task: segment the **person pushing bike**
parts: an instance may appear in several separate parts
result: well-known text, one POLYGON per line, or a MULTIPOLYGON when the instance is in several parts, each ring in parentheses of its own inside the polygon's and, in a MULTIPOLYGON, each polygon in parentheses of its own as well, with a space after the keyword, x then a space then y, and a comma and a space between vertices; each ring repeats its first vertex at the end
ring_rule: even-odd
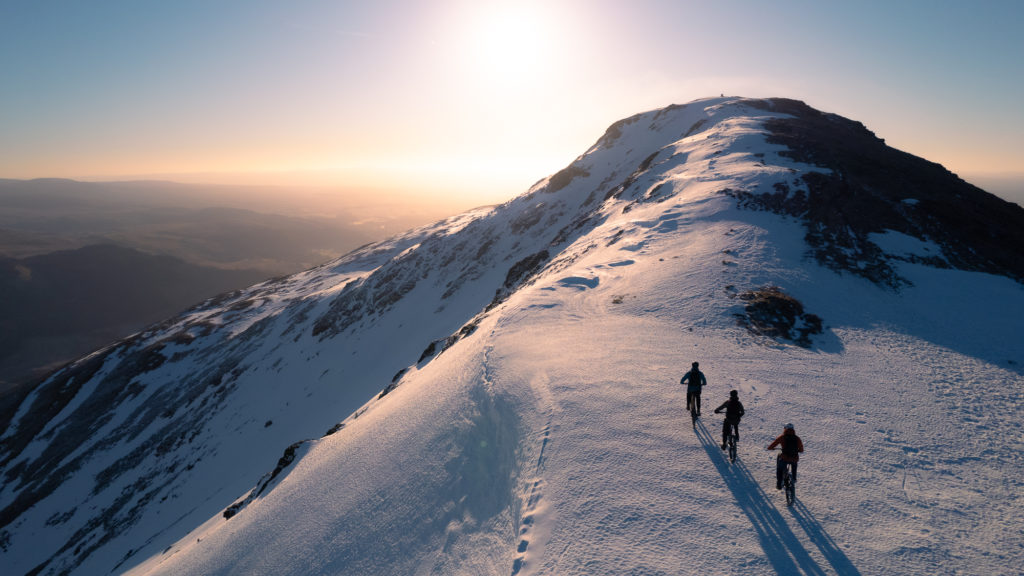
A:
POLYGON ((789 423, 784 426, 784 432, 766 447, 768 451, 772 450, 777 446, 781 445, 781 452, 777 459, 777 478, 776 489, 781 491, 787 465, 789 467, 792 481, 795 485, 797 476, 797 467, 799 459, 799 454, 803 452, 804 448, 801 440, 795 433, 794 425, 789 423))
POLYGON ((699 418, 701 402, 700 400, 701 392, 701 388, 707 384, 705 376, 699 369, 699 363, 695 361, 692 364, 691 370, 684 375, 680 381, 680 385, 687 385, 687 410, 699 418))
POLYGON ((745 412, 743 405, 738 399, 738 392, 735 390, 731 390, 729 399, 713 411, 717 414, 725 410, 725 418, 723 422, 721 449, 725 450, 727 446, 727 441, 731 431, 733 431, 737 443, 739 438, 738 427, 741 419, 745 412))

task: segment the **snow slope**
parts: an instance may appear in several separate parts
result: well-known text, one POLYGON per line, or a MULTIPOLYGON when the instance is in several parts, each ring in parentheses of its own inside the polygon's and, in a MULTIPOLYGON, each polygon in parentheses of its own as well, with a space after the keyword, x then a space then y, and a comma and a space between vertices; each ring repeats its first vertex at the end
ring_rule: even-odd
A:
POLYGON ((830 171, 799 162, 766 135, 765 120, 785 115, 774 102, 721 98, 645 113, 618 123, 575 163, 504 206, 479 211, 372 246, 325 267, 212 302, 105 353, 100 367, 50 384, 76 389, 59 412, 40 419, 30 397, 1 439, 25 445, 5 461, 0 505, 25 504, 0 536, 4 563, 19 573, 249 574, 852 574, 1015 573, 1024 560, 1021 410, 1023 285, 1007 276, 936 267, 934 258, 908 258, 907 254, 948 255, 947 244, 899 231, 872 231, 899 283, 823 265, 808 253, 805 223, 792 214, 742 209, 734 194, 799 189, 802 174, 830 171), (774 285, 824 322, 807 347, 741 327, 753 291, 774 285), (788 509, 774 488, 774 457, 763 448, 791 420, 805 443, 796 505, 788 509), (748 410, 740 429, 740 458, 730 465, 719 448, 721 418, 711 413, 734 388, 748 410), (703 418, 691 428, 679 379, 695 359, 708 375, 703 418), (85 425, 73 416, 115 381, 125 384, 108 417, 85 425), (89 430, 82 446, 57 451, 62 430, 89 430), (109 376, 128 360, 149 369, 118 380, 109 376), (67 466, 64 478, 25 469, 67 466), (159 444, 171 431, 185 436, 177 443, 159 444))

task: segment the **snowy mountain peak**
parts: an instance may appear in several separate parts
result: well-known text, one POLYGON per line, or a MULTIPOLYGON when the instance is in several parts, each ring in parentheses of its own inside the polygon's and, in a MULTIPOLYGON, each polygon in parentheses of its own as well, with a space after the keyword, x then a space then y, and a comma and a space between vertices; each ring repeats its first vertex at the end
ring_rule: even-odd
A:
POLYGON ((13 573, 396 573, 550 574, 701 573, 732 565, 757 573, 872 573, 898 561, 914 574, 940 563, 998 572, 1024 560, 1018 553, 989 556, 1007 525, 1021 522, 1020 481, 1007 479, 1022 457, 1019 434, 1001 462, 972 462, 981 493, 998 496, 967 511, 950 494, 977 495, 935 471, 962 456, 952 446, 981 450, 1020 415, 1021 348, 1014 319, 1022 317, 1023 210, 970 186, 936 165, 892 149, 860 124, 786 99, 712 98, 639 114, 615 123, 577 160, 503 205, 476 210, 360 249, 307 272, 226 294, 64 368, 40 384, 10 411, 0 443, 0 554, 13 573), (736 388, 748 408, 739 466, 721 461, 711 423, 692 428, 681 419, 679 376, 696 359, 706 368, 710 409, 736 388), (771 468, 754 451, 787 420, 799 420, 811 460, 800 474, 807 504, 787 518, 770 504, 771 468), (696 551, 682 563, 675 550, 696 533, 735 544, 724 556, 696 551), (862 538, 851 531, 894 522, 902 536, 862 538), (902 489, 879 495, 879 468, 904 477, 902 489), (970 543, 944 524, 967 516, 976 530, 970 543), (874 498, 906 520, 894 521, 861 500, 874 498), (994 397, 968 386, 974 380, 997 383, 994 397), (872 449, 843 445, 850 432, 872 449), (926 508, 928 536, 918 526, 926 508))
POLYGON ((859 122, 814 110, 802 102, 785 99, 718 99, 703 100, 633 116, 613 124, 593 148, 549 181, 549 187, 559 188, 567 181, 623 159, 636 167, 610 194, 618 198, 625 193, 632 202, 662 201, 684 190, 693 178, 716 183, 712 187, 739 200, 741 207, 765 210, 801 219, 806 229, 805 241, 818 262, 833 269, 853 273, 896 289, 907 282, 896 270, 893 261, 919 262, 938 267, 983 271, 1024 281, 1024 263, 1017 248, 1024 244, 1023 209, 968 184, 940 166, 889 147, 859 122), (654 185, 640 189, 635 186, 642 175, 649 180, 661 175, 654 185))

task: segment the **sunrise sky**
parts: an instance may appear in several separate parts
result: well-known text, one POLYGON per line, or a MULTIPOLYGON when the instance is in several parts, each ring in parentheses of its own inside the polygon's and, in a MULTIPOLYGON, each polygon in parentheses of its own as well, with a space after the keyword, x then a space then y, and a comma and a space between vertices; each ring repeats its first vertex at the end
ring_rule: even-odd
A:
POLYGON ((256 0, 94 1, 6 0, 0 4, 0 177, 102 179, 164 178, 184 181, 281 184, 309 183, 471 194, 485 201, 505 200, 584 153, 611 122, 641 111, 718 94, 791 97, 862 122, 891 145, 942 164, 959 174, 1024 171, 1024 1, 882 1, 878 2, 585 0, 508 1, 468 0, 284 1, 256 0))

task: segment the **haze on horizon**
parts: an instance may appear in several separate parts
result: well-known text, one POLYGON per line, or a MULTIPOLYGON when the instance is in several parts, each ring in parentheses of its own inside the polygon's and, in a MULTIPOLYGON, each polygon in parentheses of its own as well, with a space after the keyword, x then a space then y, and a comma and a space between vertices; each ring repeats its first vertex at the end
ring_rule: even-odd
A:
POLYGON ((641 111, 719 94, 791 97, 859 121, 895 147, 939 163, 970 180, 974 176, 1024 181, 1024 108, 1024 43, 1018 29, 1024 18, 1024 4, 1015 1, 814 3, 801 1, 704 3, 649 0, 627 3, 599 0, 534 1, 406 0, 283 3, 266 0, 250 1, 149 3, 103 0, 96 2, 4 3, 0 15, 0 178, 62 177, 89 180, 158 179, 221 184, 301 185, 398 190, 427 197, 460 196, 475 205, 503 201, 564 166, 590 146, 610 123, 641 111))

